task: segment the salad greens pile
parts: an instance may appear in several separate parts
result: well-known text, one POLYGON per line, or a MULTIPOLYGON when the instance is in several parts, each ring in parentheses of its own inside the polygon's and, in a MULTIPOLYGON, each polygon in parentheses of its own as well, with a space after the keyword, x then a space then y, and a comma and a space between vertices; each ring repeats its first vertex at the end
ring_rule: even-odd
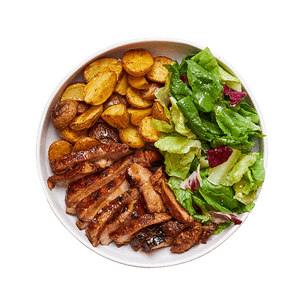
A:
POLYGON ((242 85, 240 80, 221 67, 209 49, 205 49, 196 54, 186 56, 180 64, 176 61, 166 67, 169 72, 165 86, 156 92, 157 101, 164 107, 164 112, 170 123, 152 118, 152 125, 162 133, 155 145, 161 152, 165 158, 166 172, 170 176, 168 184, 174 193, 178 201, 197 221, 207 225, 213 223, 218 224, 215 234, 219 233, 234 223, 239 225, 240 221, 234 214, 239 214, 251 211, 254 206, 254 201, 257 197, 257 190, 263 183, 265 175, 262 152, 252 152, 251 149, 255 143, 252 138, 263 137, 259 124, 259 118, 256 110, 243 100, 247 93, 242 91, 242 85))

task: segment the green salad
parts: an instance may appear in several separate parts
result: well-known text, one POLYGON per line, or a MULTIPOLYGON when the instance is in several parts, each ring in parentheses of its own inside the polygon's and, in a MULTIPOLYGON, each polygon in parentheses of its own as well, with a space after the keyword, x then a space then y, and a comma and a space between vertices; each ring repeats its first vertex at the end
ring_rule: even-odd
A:
POLYGON ((247 93, 242 91, 242 85, 240 80, 221 67, 209 49, 207 48, 198 53, 186 56, 180 64, 176 61, 166 67, 169 72, 165 86, 156 92, 157 99, 164 108, 165 114, 170 123, 152 118, 152 125, 162 134, 154 145, 163 153, 166 172, 169 176, 168 184, 174 193, 178 201, 193 217, 196 221, 206 225, 213 223, 219 224, 213 234, 218 234, 232 224, 240 224, 237 214, 249 212, 253 209, 258 190, 263 183, 265 175, 262 152, 252 152, 255 143, 254 138, 264 137, 259 126, 259 118, 256 110, 245 101, 247 93))

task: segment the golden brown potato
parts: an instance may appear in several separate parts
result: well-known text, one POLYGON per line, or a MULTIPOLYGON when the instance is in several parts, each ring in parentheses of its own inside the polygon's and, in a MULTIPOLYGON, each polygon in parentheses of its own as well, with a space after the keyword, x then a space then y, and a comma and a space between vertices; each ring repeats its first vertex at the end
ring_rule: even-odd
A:
POLYGON ((66 99, 68 100, 63 100, 58 102, 53 109, 51 113, 51 119, 54 126, 56 129, 60 130, 64 129, 75 117, 77 113, 77 109, 78 105, 77 101, 70 99, 66 99))
POLYGON ((145 108, 151 107, 154 101, 143 99, 140 94, 140 91, 131 87, 128 87, 126 96, 127 100, 127 101, 132 107, 144 109, 145 108))
POLYGON ((87 111, 91 106, 83 101, 78 101, 77 111, 77 115, 80 115, 87 111))
POLYGON ((143 90, 140 92, 141 96, 143 99, 154 100, 156 98, 155 93, 157 89, 161 88, 161 85, 160 85, 156 83, 150 83, 147 90, 143 90))
POLYGON ((169 119, 165 115, 163 106, 157 101, 156 100, 153 104, 152 109, 152 117, 158 120, 164 121, 170 124, 170 123, 169 119))
POLYGON ((55 159, 71 152, 72 152, 73 145, 65 140, 57 140, 51 144, 48 150, 48 157, 49 161, 51 161, 55 159))
POLYGON ((125 105, 123 104, 118 104, 110 107, 102 113, 101 118, 105 121, 110 125, 116 128, 126 128, 129 124, 129 114, 125 105))
POLYGON ((135 126, 139 126, 142 119, 146 117, 147 116, 151 115, 152 111, 152 108, 141 109, 133 108, 132 107, 128 109, 128 113, 130 114, 130 120, 131 124, 135 126))
POLYGON ((149 80, 161 83, 165 83, 167 78, 168 70, 162 65, 167 64, 169 65, 174 61, 169 58, 160 56, 161 57, 157 57, 154 59, 154 63, 152 67, 148 73, 147 72, 146 76, 149 80))
POLYGON ((115 84, 116 86, 117 77, 115 72, 111 71, 107 71, 97 75, 96 77, 92 78, 92 79, 86 86, 84 92, 85 95, 84 100, 87 103, 93 105, 99 105, 103 103, 110 97, 114 90, 115 84))
POLYGON ((127 105, 127 102, 125 97, 118 94, 113 93, 107 100, 103 105, 104 107, 104 111, 108 108, 114 105, 121 104, 127 105))
POLYGON ((82 150, 96 146, 100 144, 100 142, 94 138, 88 137, 83 137, 79 139, 78 139, 74 145, 72 151, 78 151, 82 150))
POLYGON ((128 77, 128 84, 134 88, 136 89, 143 90, 147 90, 149 87, 149 85, 145 77, 143 76, 139 77, 135 77, 135 76, 129 74, 128 77))
POLYGON ((88 136, 89 136, 96 139, 102 144, 107 144, 112 142, 116 142, 116 143, 120 142, 118 131, 117 129, 111 126, 104 121, 99 121, 93 125, 88 131, 88 136))
POLYGON ((139 133, 146 142, 156 142, 161 134, 155 127, 151 125, 152 120, 152 116, 146 116, 141 122, 139 128, 139 133))
POLYGON ((83 101, 84 99, 84 95, 85 83, 75 83, 73 84, 68 86, 63 93, 61 97, 61 101, 62 100, 70 99, 78 101, 83 101))
POLYGON ((100 117, 103 110, 103 104, 96 106, 92 106, 85 112, 79 116, 76 117, 69 125, 72 130, 77 131, 87 129, 94 125, 100 117))
POLYGON ((119 136, 122 142, 128 145, 129 147, 134 148, 140 148, 144 146, 145 144, 145 142, 143 138, 141 137, 137 128, 131 125, 130 124, 127 128, 121 129, 119 131, 119 136))
POLYGON ((137 77, 143 76, 152 68, 154 61, 153 57, 147 50, 141 49, 134 49, 126 52, 123 57, 123 66, 125 70, 127 73, 137 77))
POLYGON ((128 75, 124 70, 121 79, 118 80, 114 89, 114 92, 124 96, 126 93, 128 86, 128 75))
POLYGON ((63 129, 59 131, 59 136, 63 139, 73 144, 79 139, 82 137, 86 137, 87 135, 87 130, 75 131, 69 128, 69 126, 68 126, 63 129))
POLYGON ((116 73, 117 77, 117 79, 120 79, 122 75, 123 69, 123 67, 122 62, 117 60, 113 58, 103 58, 94 61, 87 66, 86 67, 84 71, 84 77, 87 82, 91 81, 93 78, 102 73, 111 71, 116 73))

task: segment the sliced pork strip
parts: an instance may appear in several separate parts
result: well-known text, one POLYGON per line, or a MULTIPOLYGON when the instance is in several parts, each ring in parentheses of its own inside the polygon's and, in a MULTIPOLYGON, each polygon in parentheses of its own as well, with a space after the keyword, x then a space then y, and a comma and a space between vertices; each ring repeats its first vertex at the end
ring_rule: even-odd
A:
POLYGON ((182 223, 187 223, 189 224, 194 222, 193 218, 187 211, 183 206, 182 207, 178 201, 177 201, 173 192, 167 185, 163 179, 160 186, 161 190, 161 196, 164 203, 169 210, 170 214, 177 220, 182 223))
POLYGON ((202 244, 206 244, 207 243, 207 239, 212 235, 217 226, 218 225, 214 223, 210 225, 204 225, 202 226, 203 230, 203 232, 201 236, 201 242, 202 244))
POLYGON ((165 222, 171 219, 171 216, 165 213, 156 213, 150 214, 148 213, 138 218, 135 218, 120 227, 116 230, 110 234, 110 236, 115 242, 118 246, 126 244, 130 242, 133 235, 145 227, 165 222))
POLYGON ((66 204, 68 208, 76 207, 77 204, 83 199, 92 193, 96 191, 104 186, 121 175, 125 173, 132 160, 132 156, 128 156, 123 159, 117 162, 105 170, 101 173, 90 175, 71 183, 68 187, 66 195, 66 204))
POLYGON ((155 233, 142 244, 143 251, 150 252, 157 249, 158 249, 171 246, 173 242, 173 240, 181 231, 187 227, 187 225, 181 223, 176 220, 170 220, 167 222, 163 223, 159 225, 158 226, 155 233))
POLYGON ((127 190, 129 185, 125 178, 125 174, 121 174, 121 175, 104 186, 83 199, 77 204, 76 209, 76 214, 80 220, 85 221, 90 221, 99 210, 101 209, 110 201, 127 190), (109 197, 115 192, 116 197, 109 197), (121 191, 116 192, 118 188, 121 191))
POLYGON ((157 212, 165 212, 166 208, 159 193, 155 191, 150 180, 152 173, 149 169, 145 168, 139 164, 134 163, 127 169, 127 179, 131 185, 138 188, 142 195, 146 203, 147 208, 148 212, 152 213, 157 212))
POLYGON ((84 161, 88 161, 93 162, 106 158, 107 159, 118 160, 127 155, 133 152, 130 150, 128 145, 124 144, 116 143, 109 144, 103 144, 92 147, 82 150, 72 152, 57 158, 49 163, 52 170, 55 174, 66 171, 67 170, 75 165, 84 161))
POLYGON ((189 227, 185 229, 174 239, 172 244, 171 251, 173 253, 182 253, 188 251, 190 248, 199 243, 201 235, 203 231, 203 227, 200 223, 196 222, 194 222, 194 224, 189 227))
POLYGON ((138 190, 135 188, 133 189, 127 190, 124 194, 120 195, 116 198, 107 204, 104 208, 99 211, 89 223, 85 231, 88 238, 94 247, 98 246, 100 237, 107 223, 112 220, 116 213, 120 211, 120 209, 132 201, 139 199, 140 195, 138 190))
POLYGON ((142 245, 145 241, 153 236, 158 226, 159 225, 153 225, 142 229, 133 235, 131 239, 130 244, 131 248, 135 251, 138 251, 141 247, 142 245))
POLYGON ((91 174, 97 173, 100 169, 100 167, 96 164, 91 163, 87 161, 86 161, 76 165, 67 171, 61 174, 57 174, 52 176, 48 178, 47 183, 48 187, 50 190, 54 189, 57 183, 61 184, 66 185, 70 184, 72 182, 91 174))

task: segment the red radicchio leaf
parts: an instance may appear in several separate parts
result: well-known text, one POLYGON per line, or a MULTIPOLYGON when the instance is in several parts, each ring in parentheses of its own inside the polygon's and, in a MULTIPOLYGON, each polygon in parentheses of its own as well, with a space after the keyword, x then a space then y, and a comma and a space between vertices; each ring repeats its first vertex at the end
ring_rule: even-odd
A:
POLYGON ((201 187, 202 187, 202 180, 200 174, 200 166, 199 164, 197 168, 188 178, 181 182, 180 187, 181 188, 184 190, 187 190, 189 187, 192 191, 196 191, 198 186, 201 187))
POLYGON ((219 224, 225 222, 232 221, 235 225, 239 225, 243 222, 235 215, 230 213, 222 212, 209 211, 209 213, 211 217, 211 219, 214 223, 219 224))
POLYGON ((230 88, 227 86, 223 84, 223 90, 224 94, 229 96, 231 102, 230 105, 232 107, 237 105, 247 94, 246 92, 240 92, 234 91, 230 88))
POLYGON ((187 75, 187 73, 182 74, 180 75, 180 79, 188 86, 190 86, 187 75))
POLYGON ((233 150, 230 148, 226 146, 219 146, 221 147, 214 148, 206 152, 208 160, 209 166, 212 168, 217 166, 227 161, 232 153, 233 153, 233 150))

